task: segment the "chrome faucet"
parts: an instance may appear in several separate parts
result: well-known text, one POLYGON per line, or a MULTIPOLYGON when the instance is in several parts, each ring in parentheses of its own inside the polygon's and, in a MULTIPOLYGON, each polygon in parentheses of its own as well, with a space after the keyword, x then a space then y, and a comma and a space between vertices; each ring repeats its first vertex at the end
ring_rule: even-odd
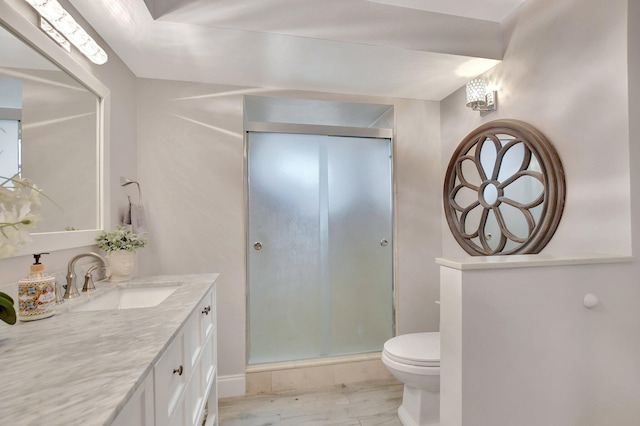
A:
POLYGON ((74 298, 79 296, 80 294, 76 286, 76 276, 74 271, 75 263, 80 259, 84 257, 92 257, 101 262, 106 269, 107 261, 101 256, 93 252, 85 252, 87 253, 82 253, 75 256, 69 261, 68 266, 68 272, 66 276, 66 283, 67 281, 66 290, 64 295, 64 299, 69 299, 74 298))

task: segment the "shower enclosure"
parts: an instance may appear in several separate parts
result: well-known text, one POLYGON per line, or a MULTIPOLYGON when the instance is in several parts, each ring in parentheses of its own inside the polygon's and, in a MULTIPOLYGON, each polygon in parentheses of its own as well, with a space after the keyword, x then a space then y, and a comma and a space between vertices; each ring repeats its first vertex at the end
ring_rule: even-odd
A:
POLYGON ((393 288, 392 149, 388 138, 332 136, 306 134, 247 132, 248 188, 248 364, 255 364, 380 351, 384 342, 394 335, 393 288))

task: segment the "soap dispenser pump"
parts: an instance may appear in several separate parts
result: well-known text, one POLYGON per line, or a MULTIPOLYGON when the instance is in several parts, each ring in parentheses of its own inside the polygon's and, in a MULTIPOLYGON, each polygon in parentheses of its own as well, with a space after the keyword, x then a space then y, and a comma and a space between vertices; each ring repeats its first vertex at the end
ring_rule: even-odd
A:
POLYGON ((44 265, 40 263, 41 256, 48 253, 33 254, 34 262, 30 267, 30 273, 23 279, 18 282, 19 290, 18 305, 19 303, 18 317, 20 321, 29 321, 51 317, 55 312, 56 301, 55 292, 55 278, 44 271, 44 265))

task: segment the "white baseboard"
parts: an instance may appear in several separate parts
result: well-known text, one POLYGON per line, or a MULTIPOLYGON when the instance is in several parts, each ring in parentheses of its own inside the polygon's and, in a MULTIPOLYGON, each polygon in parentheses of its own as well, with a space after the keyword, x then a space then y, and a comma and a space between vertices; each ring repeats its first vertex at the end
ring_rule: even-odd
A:
POLYGON ((246 391, 246 379, 245 374, 239 374, 235 375, 231 375, 223 376, 218 377, 217 383, 218 387, 218 397, 220 398, 245 395, 246 391))

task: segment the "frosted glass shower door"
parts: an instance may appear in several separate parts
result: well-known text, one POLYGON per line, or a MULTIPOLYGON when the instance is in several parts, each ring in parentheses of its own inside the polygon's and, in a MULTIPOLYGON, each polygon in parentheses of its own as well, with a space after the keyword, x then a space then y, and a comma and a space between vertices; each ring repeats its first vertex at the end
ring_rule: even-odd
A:
POLYGON ((249 364, 379 351, 385 341, 393 335, 392 260, 392 209, 390 140, 384 139, 250 132, 248 136, 248 280, 249 364))
POLYGON ((323 247, 328 261, 324 264, 328 278, 325 283, 329 289, 329 318, 330 330, 329 347, 332 355, 381 351, 385 341, 393 336, 393 271, 391 147, 389 139, 341 137, 329 137, 327 153, 328 175, 328 244, 323 247))

